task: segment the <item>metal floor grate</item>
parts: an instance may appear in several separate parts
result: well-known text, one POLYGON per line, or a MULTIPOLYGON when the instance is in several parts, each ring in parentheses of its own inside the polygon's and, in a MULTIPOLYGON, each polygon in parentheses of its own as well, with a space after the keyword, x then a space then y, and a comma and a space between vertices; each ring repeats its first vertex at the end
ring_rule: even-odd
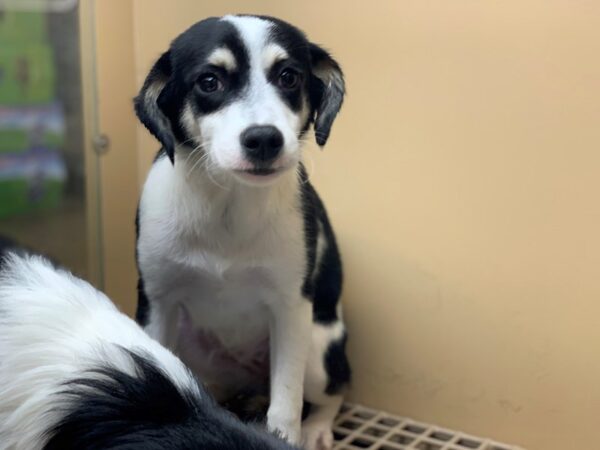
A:
POLYGON ((525 450, 519 447, 499 443, 486 439, 472 436, 405 418, 392 415, 360 406, 348 404, 343 406, 334 426, 335 441, 334 450, 376 449, 381 450, 525 450))

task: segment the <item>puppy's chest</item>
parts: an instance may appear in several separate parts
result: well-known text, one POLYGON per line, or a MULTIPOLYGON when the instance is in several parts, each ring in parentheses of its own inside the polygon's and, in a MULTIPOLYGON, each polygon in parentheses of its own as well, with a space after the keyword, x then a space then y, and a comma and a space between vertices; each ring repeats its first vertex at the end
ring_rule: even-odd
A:
POLYGON ((278 291, 274 286, 273 274, 264 268, 252 267, 240 267, 234 264, 226 270, 222 270, 223 262, 208 270, 197 270, 182 278, 177 296, 184 310, 179 324, 178 341, 178 352, 185 362, 211 386, 233 386, 245 383, 249 380, 263 380, 268 372, 269 326, 269 303, 277 301, 278 291))
POLYGON ((263 354, 268 339, 270 308, 275 302, 287 302, 292 296, 299 300, 306 266, 306 252, 304 242, 302 217, 298 212, 278 215, 246 211, 240 212, 238 207, 228 209, 226 213, 208 216, 194 214, 197 220, 178 220, 177 233, 163 221, 143 221, 138 246, 138 255, 147 293, 152 302, 181 305, 186 313, 180 331, 179 350, 196 348, 191 354, 206 353, 211 355, 210 360, 239 360, 258 353, 263 354))
POLYGON ((177 302, 185 308, 189 317, 188 329, 212 334, 225 346, 232 349, 264 340, 268 335, 269 308, 274 302, 289 301, 288 295, 300 295, 301 263, 291 258, 258 258, 226 257, 206 251, 190 251, 183 262, 164 263, 160 272, 160 301, 177 302))
POLYGON ((181 276, 178 277, 179 291, 178 297, 192 310, 204 310, 208 309, 212 317, 217 316, 222 309, 231 313, 238 311, 251 310, 267 304, 276 294, 282 275, 278 272, 267 267, 255 266, 242 266, 228 260, 209 258, 202 261, 202 265, 181 272, 181 276))

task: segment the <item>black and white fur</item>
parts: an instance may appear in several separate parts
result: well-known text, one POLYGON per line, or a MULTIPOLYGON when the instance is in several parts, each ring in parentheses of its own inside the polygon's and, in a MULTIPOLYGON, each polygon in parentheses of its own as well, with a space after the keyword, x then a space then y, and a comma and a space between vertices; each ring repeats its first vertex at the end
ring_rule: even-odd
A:
POLYGON ((63 270, 57 269, 43 257, 10 255, 3 259, 0 271, 0 450, 131 450, 250 449, 293 450, 288 444, 252 426, 244 424, 218 406, 179 359, 151 338, 133 321, 118 311, 108 298, 87 283, 63 270))
POLYGON ((245 388, 269 384, 270 404, 267 414, 268 428, 309 449, 332 447, 331 428, 351 373, 345 354, 346 332, 339 303, 342 280, 342 269, 335 238, 323 206, 301 165, 301 143, 312 123, 318 145, 324 145, 344 97, 344 83, 340 67, 325 50, 309 42, 301 31, 278 19, 253 16, 228 16, 201 21, 177 37, 151 70, 135 103, 138 117, 163 146, 145 182, 138 213, 137 259, 140 275, 137 319, 149 334, 173 350, 203 379, 220 401, 245 388), (303 399, 312 405, 310 416, 300 425, 303 399))

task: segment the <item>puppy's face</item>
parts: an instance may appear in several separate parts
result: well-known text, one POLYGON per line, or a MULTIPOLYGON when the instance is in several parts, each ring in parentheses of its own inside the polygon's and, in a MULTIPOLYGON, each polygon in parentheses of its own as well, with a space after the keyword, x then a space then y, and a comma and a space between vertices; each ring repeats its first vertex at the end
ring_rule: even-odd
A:
POLYGON ((222 18, 212 18, 197 23, 177 38, 154 66, 135 102, 137 114, 146 127, 160 140, 171 160, 175 163, 175 153, 182 153, 183 160, 201 161, 210 171, 230 174, 242 181, 253 184, 267 183, 297 164, 300 159, 300 139, 313 122, 318 145, 324 145, 343 99, 344 87, 342 73, 337 63, 324 50, 309 42, 299 30, 277 19, 251 16, 227 16, 222 18), (193 150, 200 158, 188 158, 193 150))

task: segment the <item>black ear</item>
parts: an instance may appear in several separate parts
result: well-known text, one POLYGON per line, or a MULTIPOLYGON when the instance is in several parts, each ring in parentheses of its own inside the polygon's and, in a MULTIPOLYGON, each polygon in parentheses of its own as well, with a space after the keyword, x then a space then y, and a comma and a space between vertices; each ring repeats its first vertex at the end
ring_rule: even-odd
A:
POLYGON ((169 120, 164 112, 164 105, 168 103, 168 98, 170 94, 171 84, 172 69, 171 65, 170 52, 166 51, 158 60, 154 65, 149 73, 139 94, 134 100, 135 111, 139 119, 144 125, 161 143, 172 163, 174 162, 175 138, 169 120))
POLYGON ((316 141, 319 146, 325 145, 330 133, 333 122, 342 105, 345 92, 345 85, 342 71, 338 63, 333 59, 329 53, 320 47, 311 43, 310 45, 311 67, 313 78, 311 85, 311 94, 313 106, 315 113, 314 126, 316 141))

